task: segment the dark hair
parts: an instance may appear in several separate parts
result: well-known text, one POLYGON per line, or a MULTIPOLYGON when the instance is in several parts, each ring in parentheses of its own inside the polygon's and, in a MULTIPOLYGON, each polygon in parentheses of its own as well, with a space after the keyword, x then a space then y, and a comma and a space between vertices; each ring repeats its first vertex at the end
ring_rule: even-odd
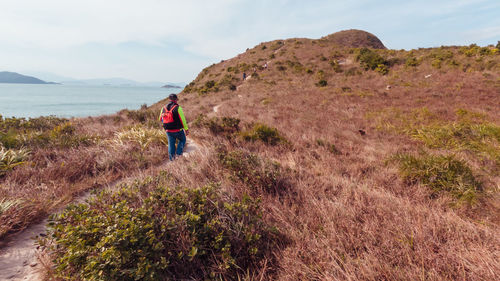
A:
POLYGON ((170 100, 177 100, 178 98, 176 94, 170 94, 169 97, 170 100))

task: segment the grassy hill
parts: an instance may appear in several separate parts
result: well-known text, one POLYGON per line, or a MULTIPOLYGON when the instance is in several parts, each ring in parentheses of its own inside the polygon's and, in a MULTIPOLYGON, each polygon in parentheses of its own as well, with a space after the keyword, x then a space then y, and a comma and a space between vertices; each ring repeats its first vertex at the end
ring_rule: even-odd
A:
MULTIPOLYGON (((114 116, 61 121, 46 127, 46 137, 34 137, 31 127, 16 125, 15 129, 29 137, 32 153, 23 159, 32 165, 7 166, 0 181, 2 198, 16 203, 0 216, 5 233, 20 228, 53 209, 80 191, 128 175, 137 175, 137 181, 123 186, 118 193, 105 192, 88 205, 72 207, 54 220, 51 236, 42 243, 55 261, 52 271, 63 276, 104 276, 129 280, 141 275, 143 280, 175 278, 246 280, 457 280, 493 280, 500 272, 499 254, 500 110, 500 51, 496 47, 460 46, 409 50, 387 50, 375 36, 361 31, 351 30, 317 39, 296 38, 262 43, 235 57, 207 67, 179 95, 190 124, 192 138, 201 146, 199 152, 161 168, 157 167, 167 151, 155 133, 157 112, 164 101, 138 111, 123 111, 114 116), (51 199, 45 200, 27 194, 34 186, 51 199), (57 149, 45 144, 51 142, 58 144, 57 149)), ((3 120, 3 145, 15 153, 21 153, 11 120, 3 120)))

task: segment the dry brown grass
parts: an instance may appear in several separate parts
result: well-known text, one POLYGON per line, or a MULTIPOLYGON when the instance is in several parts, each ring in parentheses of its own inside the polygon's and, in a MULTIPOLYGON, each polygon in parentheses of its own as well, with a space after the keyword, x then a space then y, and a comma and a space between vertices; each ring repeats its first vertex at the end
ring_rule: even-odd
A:
MULTIPOLYGON (((246 143, 239 140, 229 145, 230 149, 246 149, 264 158, 276 161, 291 171, 287 176, 296 194, 285 198, 262 194, 268 220, 278 225, 292 242, 277 256, 276 273, 270 279, 293 280, 491 280, 500 273, 499 223, 500 219, 499 174, 490 160, 484 160, 475 152, 445 148, 429 148, 404 133, 381 129, 373 114, 378 111, 395 109, 408 117, 414 110, 424 108, 445 123, 457 122, 457 110, 461 109, 480 114, 493 126, 499 126, 500 82, 499 56, 469 57, 461 54, 458 47, 404 51, 380 51, 389 58, 404 58, 411 55, 421 60, 418 67, 406 67, 404 63, 391 66, 388 76, 362 70, 347 49, 324 46, 306 39, 290 39, 279 45, 274 42, 263 43, 234 58, 209 67, 193 82, 195 88, 226 73, 228 66, 257 63, 261 57, 269 61, 269 70, 257 69, 259 78, 237 83, 238 91, 222 89, 207 94, 185 93, 183 104, 194 116, 200 113, 211 115, 213 105, 222 104, 216 115, 240 118, 243 123, 260 122, 278 128, 292 144, 291 148, 274 147, 258 143, 246 143), (438 154, 454 154, 467 162, 486 184, 478 204, 457 204, 451 195, 441 192, 437 197, 423 184, 404 182, 395 165, 385 163, 392 155, 402 152, 416 153, 422 150, 438 154), (440 69, 432 66, 431 53, 450 49, 459 66, 448 65, 444 60, 440 69), (342 65, 343 73, 335 73, 328 62, 336 53, 349 64, 342 65), (314 69, 314 74, 296 73, 286 64, 286 60, 299 61, 303 67, 314 69), (317 73, 322 68, 329 85, 323 88, 316 87, 317 73), (483 69, 483 61, 496 61, 496 67, 483 69), (284 72, 274 68, 279 60, 288 68, 284 72), (361 74, 345 76, 349 68, 357 68, 361 74)), ((221 168, 211 163, 213 169, 204 169, 209 179, 222 181, 225 188, 247 192, 249 187, 214 175, 214 171, 221 168)), ((195 128, 194 135, 211 146, 227 141, 195 128)))
MULTIPOLYGON (((280 249, 261 271, 238 277, 244 280, 262 279, 267 280, 494 280, 500 273, 499 224, 500 220, 499 175, 490 162, 482 162, 477 153, 446 148, 430 148, 398 130, 381 129, 377 113, 395 110, 406 116, 423 107, 441 121, 457 122, 457 108, 481 114, 493 126, 500 126, 500 55, 469 56, 462 53, 459 47, 405 51, 383 50, 377 51, 388 59, 403 60, 391 66, 387 75, 362 70, 356 59, 357 50, 328 45, 324 40, 290 39, 263 43, 234 58, 209 67, 199 75, 180 97, 190 122, 200 114, 207 116, 225 116, 242 119, 241 128, 259 122, 278 129, 289 142, 273 146, 259 141, 248 142, 237 133, 214 134, 208 127, 191 125, 192 136, 203 146, 198 152, 174 162, 165 168, 172 176, 173 184, 190 187, 216 182, 228 195, 236 197, 252 194, 261 198, 266 220, 285 234, 280 249), (405 182, 396 165, 387 162, 395 153, 417 153, 422 150, 432 154, 455 154, 469 164, 485 183, 476 204, 456 204, 454 197, 443 191, 436 196, 422 182, 405 182), (228 152, 237 151, 254 154, 264 161, 278 161, 287 192, 266 192, 252 186, 264 182, 240 179, 218 159, 221 149, 228 152), (227 69, 245 63, 253 73, 254 63, 258 76, 243 82, 239 73, 227 69), (440 68, 435 67, 435 52, 440 53, 451 50, 453 58, 442 59, 440 68), (227 73, 238 90, 232 91, 227 84, 219 83, 227 73), (409 56, 417 58, 419 66, 405 66, 404 60, 409 56), (216 92, 214 88, 203 91, 211 79, 220 86, 216 92), (319 77, 328 80, 327 87, 316 87, 319 77), (331 63, 334 59, 342 62, 338 73, 331 63), (222 104, 216 114, 212 107, 222 104), (276 66, 284 66, 286 70, 278 70, 276 66), (261 68, 268 61, 268 69, 261 68)), ((166 154, 166 148, 154 145, 139 160, 132 157, 140 149, 131 143, 117 149, 102 142, 90 147, 67 151, 51 150, 35 151, 32 157, 34 164, 16 168, 3 179, 0 198, 27 198, 37 188, 36 202, 22 214, 8 216, 9 223, 17 216, 24 222, 31 221, 52 209, 41 203, 47 195, 51 204, 60 205, 77 192, 135 171, 153 175, 160 170, 155 166, 166 154), (65 169, 60 167, 63 162, 75 166, 65 169)), ((115 131, 134 122, 124 116, 97 118, 81 127, 88 132, 103 132, 103 139, 111 139, 115 131)), ((157 109, 163 101, 152 107, 157 109)))
MULTIPOLYGON (((156 165, 168 159, 168 153, 165 145, 157 141, 158 136, 145 146, 141 141, 125 141, 118 142, 115 133, 135 122, 124 116, 117 115, 108 117, 88 118, 75 120, 80 135, 98 135, 99 141, 87 146, 80 146, 71 148, 51 147, 34 147, 27 163, 16 167, 0 178, 0 199, 5 200, 14 200, 18 203, 0 214, 0 237, 23 230, 32 223, 40 220, 57 209, 71 201, 82 192, 102 186, 156 165)), ((145 137, 140 140, 144 141, 145 137)))

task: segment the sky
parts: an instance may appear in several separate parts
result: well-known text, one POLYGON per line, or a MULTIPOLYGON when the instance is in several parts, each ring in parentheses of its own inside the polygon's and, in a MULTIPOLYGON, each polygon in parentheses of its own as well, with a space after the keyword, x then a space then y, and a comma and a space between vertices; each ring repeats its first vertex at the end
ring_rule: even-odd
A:
POLYGON ((497 43, 500 39, 500 0, 384 0, 360 0, 356 1, 326 0, 176 0, 0 0, 0 71, 13 71, 21 73, 51 73, 66 77, 81 79, 121 77, 143 82, 153 81, 190 83, 204 67, 224 59, 229 59, 262 42, 296 37, 317 38, 346 29, 361 29, 376 35, 389 49, 409 49, 447 45, 468 45, 474 43, 483 46, 497 43))

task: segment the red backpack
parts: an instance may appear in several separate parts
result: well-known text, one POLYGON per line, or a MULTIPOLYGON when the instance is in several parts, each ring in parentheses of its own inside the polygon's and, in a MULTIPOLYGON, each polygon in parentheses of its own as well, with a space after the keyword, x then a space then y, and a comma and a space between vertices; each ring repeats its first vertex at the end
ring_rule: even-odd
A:
POLYGON ((179 105, 175 104, 171 107, 170 111, 169 109, 168 111, 166 106, 164 106, 163 111, 162 115, 161 113, 161 118, 163 125, 164 128, 167 129, 174 129, 175 123, 174 119, 173 114, 174 109, 179 105))

